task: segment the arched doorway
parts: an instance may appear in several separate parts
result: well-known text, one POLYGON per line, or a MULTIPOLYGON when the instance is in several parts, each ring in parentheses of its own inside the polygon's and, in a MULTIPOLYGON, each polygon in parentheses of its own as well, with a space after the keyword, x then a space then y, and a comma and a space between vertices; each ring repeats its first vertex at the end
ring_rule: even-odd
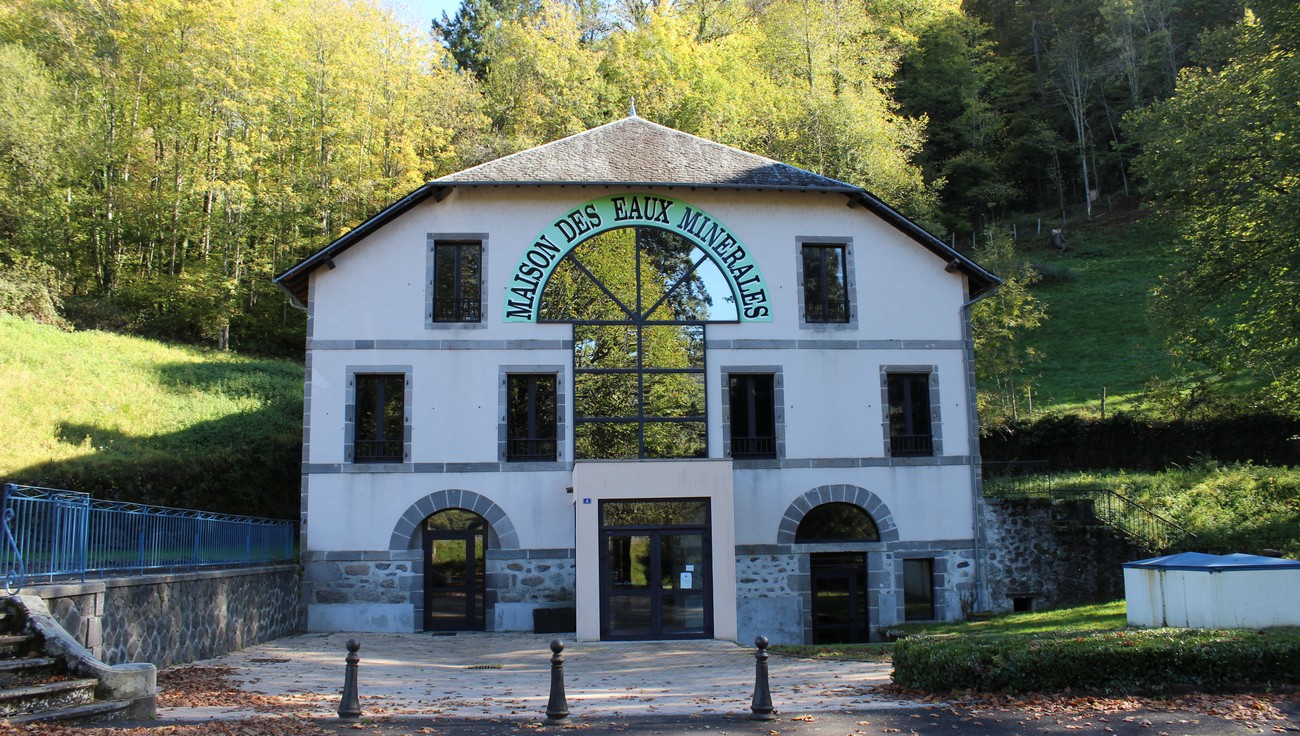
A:
POLYGON ((485 607, 486 589, 485 556, 489 525, 483 517, 473 512, 461 509, 447 509, 428 516, 422 525, 424 561, 424 631, 480 631, 485 629, 485 607))
MULTIPOLYGON (((867 562, 865 551, 827 551, 811 553, 810 558, 812 637, 814 644, 866 642, 870 637, 868 609, 867 562)), ((847 544, 879 541, 880 537, 876 524, 865 510, 853 503, 831 502, 811 508, 798 525, 794 542, 801 544, 847 544)))

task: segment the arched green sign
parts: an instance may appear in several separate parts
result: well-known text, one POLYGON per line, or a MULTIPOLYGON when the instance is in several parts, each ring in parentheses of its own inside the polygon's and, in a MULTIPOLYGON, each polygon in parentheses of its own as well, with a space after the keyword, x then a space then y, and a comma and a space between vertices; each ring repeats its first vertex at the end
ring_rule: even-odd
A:
POLYGON ((638 226, 656 227, 676 233, 694 243, 716 264, 724 275, 736 302, 740 322, 768 322, 772 320, 768 293, 757 264, 752 255, 724 225, 700 209, 677 200, 646 194, 619 194, 596 199, 579 206, 547 226, 525 251, 510 278, 505 299, 504 322, 537 322, 541 292, 559 261, 573 248, 590 237, 614 229, 638 226))

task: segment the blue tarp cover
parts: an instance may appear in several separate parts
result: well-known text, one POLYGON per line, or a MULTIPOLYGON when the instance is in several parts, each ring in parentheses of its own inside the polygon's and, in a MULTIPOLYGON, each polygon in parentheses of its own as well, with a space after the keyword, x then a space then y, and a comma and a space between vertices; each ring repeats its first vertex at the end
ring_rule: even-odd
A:
POLYGON ((1214 572, 1230 570, 1300 569, 1300 560, 1294 560, 1236 553, 1227 555, 1217 555, 1194 552, 1185 552, 1176 554, 1125 563, 1122 567, 1139 569, 1196 570, 1214 572))

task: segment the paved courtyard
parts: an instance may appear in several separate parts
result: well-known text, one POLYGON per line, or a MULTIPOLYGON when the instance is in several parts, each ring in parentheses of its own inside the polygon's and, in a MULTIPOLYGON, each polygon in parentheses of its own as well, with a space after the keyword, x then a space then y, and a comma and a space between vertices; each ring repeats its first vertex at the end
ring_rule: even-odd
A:
MULTIPOLYGON (((243 691, 270 698, 305 716, 331 715, 338 708, 348 638, 360 640, 359 694, 365 716, 443 716, 461 718, 536 718, 546 710, 550 677, 550 635, 507 633, 463 633, 450 635, 410 634, 310 634, 284 638, 195 664, 229 666, 243 691)), ((711 715, 748 713, 754 681, 755 649, 726 642, 693 640, 649 642, 567 642, 564 650, 567 700, 574 717, 623 717, 653 715, 711 715)), ((889 683, 889 663, 812 661, 773 655, 768 663, 774 705, 781 713, 857 711, 913 705, 873 694, 871 686, 889 683)), ((184 721, 256 714, 248 707, 162 707, 158 710, 161 719, 184 721)))

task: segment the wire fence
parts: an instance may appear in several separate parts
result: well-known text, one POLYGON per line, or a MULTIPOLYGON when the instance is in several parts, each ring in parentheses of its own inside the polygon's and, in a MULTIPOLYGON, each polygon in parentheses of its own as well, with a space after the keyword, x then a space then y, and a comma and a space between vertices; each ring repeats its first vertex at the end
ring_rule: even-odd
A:
POLYGON ((86 493, 5 483, 0 514, 0 572, 10 595, 29 583, 79 579, 84 581, 88 575, 132 574, 208 566, 237 565, 290 560, 295 557, 296 523, 292 521, 227 515, 210 512, 95 499, 86 493))

